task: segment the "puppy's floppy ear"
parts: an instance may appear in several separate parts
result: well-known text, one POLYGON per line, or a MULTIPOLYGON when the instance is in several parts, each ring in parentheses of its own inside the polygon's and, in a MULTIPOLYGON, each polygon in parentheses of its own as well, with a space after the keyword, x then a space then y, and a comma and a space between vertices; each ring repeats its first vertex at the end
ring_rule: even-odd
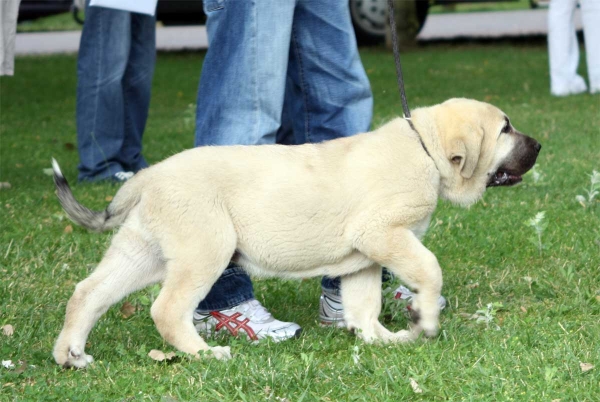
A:
POLYGON ((458 166, 462 177, 466 179, 471 178, 478 163, 481 150, 482 139, 479 135, 468 133, 467 135, 454 139, 450 145, 449 154, 449 159, 451 163, 458 166))

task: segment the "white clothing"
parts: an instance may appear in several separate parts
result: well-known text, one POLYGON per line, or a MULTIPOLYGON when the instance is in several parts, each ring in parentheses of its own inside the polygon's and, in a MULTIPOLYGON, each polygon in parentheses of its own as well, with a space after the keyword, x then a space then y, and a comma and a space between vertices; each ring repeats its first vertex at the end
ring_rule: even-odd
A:
POLYGON ((17 19, 20 0, 0 0, 0 75, 14 75, 14 62, 15 44, 17 19))
MULTIPOLYGON (((562 96, 584 92, 588 88, 583 78, 576 73, 579 62, 579 47, 574 22, 574 17, 578 0, 551 0, 548 15, 548 38, 551 88, 551 94, 558 96, 562 96)), ((600 92, 600 0, 579 0, 582 15, 590 90, 591 93, 600 92)))

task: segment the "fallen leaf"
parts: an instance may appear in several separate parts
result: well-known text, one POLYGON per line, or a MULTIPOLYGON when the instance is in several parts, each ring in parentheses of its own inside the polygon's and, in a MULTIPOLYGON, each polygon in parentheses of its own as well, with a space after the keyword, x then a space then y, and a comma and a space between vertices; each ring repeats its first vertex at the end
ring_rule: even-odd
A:
POLYGON ((130 302, 126 301, 125 301, 121 307, 121 313, 123 317, 124 318, 128 318, 134 314, 136 310, 135 306, 133 306, 130 302))
POLYGON ((148 356, 154 360, 159 361, 170 360, 175 356, 175 352, 170 352, 166 354, 162 351, 153 349, 148 354, 148 356))
POLYGON ((10 369, 15 367, 11 360, 2 360, 2 366, 8 369, 10 369))
POLYGON ((15 164, 15 167, 20 168, 24 167, 23 166, 23 164, 19 163, 15 164))
POLYGON ((555 399, 550 402, 561 402, 561 399, 555 399))
POLYGON ((44 174, 49 176, 53 176, 54 172, 52 168, 44 168, 43 171, 44 174))
POLYGON ((109 196, 111 195, 107 196, 106 195, 105 199, 108 203, 109 202, 113 200, 113 196, 109 196))
POLYGON ((479 287, 479 283, 477 282, 475 283, 473 283, 466 286, 466 288, 471 289, 479 287))
POLYGON ((64 233, 69 234, 73 232, 73 228, 72 225, 67 225, 64 229, 64 233))
POLYGON ((410 383, 411 387, 415 393, 421 393, 423 392, 418 383, 412 378, 410 378, 410 383))
POLYGON ((19 361, 20 365, 15 371, 16 374, 20 374, 24 372, 27 368, 27 366, 28 366, 26 361, 19 361))
POLYGON ((522 312, 527 313, 527 309, 523 306, 520 307, 520 308, 522 312))
POLYGON ((0 182, 0 189, 9 189, 11 188, 11 184, 8 182, 0 182))
POLYGON ((600 295, 598 295, 595 297, 598 302, 600 302, 600 295))
POLYGON ((8 324, 2 327, 2 331, 5 336, 12 336, 14 333, 14 328, 12 325, 8 324))
POLYGON ((72 143, 65 143, 64 145, 65 149, 71 151, 76 149, 75 145, 72 143))
POLYGON ((582 372, 586 372, 592 370, 594 367, 595 366, 589 363, 584 363, 580 362, 580 367, 582 371, 582 372))

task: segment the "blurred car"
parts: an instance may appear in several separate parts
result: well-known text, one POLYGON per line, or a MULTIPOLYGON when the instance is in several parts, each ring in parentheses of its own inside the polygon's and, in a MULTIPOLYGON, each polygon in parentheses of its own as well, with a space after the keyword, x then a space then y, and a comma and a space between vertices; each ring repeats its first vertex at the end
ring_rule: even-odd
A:
MULTIPOLYGON (((386 31, 388 0, 349 0, 352 21, 359 43, 377 43, 384 40, 386 31)), ((157 19, 165 25, 179 25, 204 23, 205 19, 201 0, 159 0, 157 8, 157 19)), ((462 3, 507 2, 514 2, 520 0, 411 0, 415 2, 416 12, 420 31, 426 20, 431 5, 446 5, 462 3)), ((539 2, 547 0, 529 0, 531 7, 535 7, 539 2)))
MULTIPOLYGON (((387 0, 349 0, 351 16, 358 41, 363 44, 381 42, 385 37, 387 14, 387 0)), ((206 19, 202 5, 202 0, 158 0, 156 18, 165 25, 188 25, 203 24, 206 19)), ((34 19, 44 16, 66 12, 72 8, 73 0, 21 0, 19 12, 19 21, 34 19)), ((445 5, 461 3, 493 2, 508 1, 520 1, 518 0, 411 0, 415 2, 419 29, 424 25, 430 6, 435 5, 445 5)), ((547 2, 547 0, 529 0, 532 7, 536 7, 540 3, 547 2)))
POLYGON ((51 15, 63 13, 70 11, 74 0, 22 0, 19 7, 18 22, 35 19, 51 15))

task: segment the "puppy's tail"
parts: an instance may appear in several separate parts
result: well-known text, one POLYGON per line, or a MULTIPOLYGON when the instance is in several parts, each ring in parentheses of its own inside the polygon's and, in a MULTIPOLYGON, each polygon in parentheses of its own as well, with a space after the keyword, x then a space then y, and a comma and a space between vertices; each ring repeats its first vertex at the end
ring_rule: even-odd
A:
POLYGON ((94 211, 84 206, 76 200, 66 179, 63 175, 56 160, 53 157, 52 162, 56 192, 61 205, 65 211, 70 220, 79 225, 91 230, 99 232, 105 231, 113 228, 123 223, 129 212, 139 201, 141 196, 133 182, 133 178, 122 186, 112 201, 104 211, 94 211))

